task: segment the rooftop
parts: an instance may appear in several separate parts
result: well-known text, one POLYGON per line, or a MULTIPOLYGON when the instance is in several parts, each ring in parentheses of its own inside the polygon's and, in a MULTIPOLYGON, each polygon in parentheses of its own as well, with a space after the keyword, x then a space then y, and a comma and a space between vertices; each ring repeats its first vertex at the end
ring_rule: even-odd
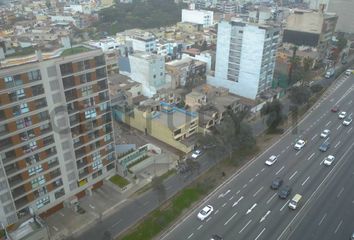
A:
POLYGON ((175 129, 180 127, 183 125, 190 123, 191 121, 196 119, 197 115, 194 113, 190 113, 176 107, 172 107, 174 108, 170 111, 166 112, 167 111, 161 110, 156 116, 154 119, 163 125, 166 126, 171 129, 175 129))
POLYGON ((59 55, 62 57, 68 56, 80 53, 91 51, 92 49, 89 48, 84 46, 76 46, 78 47, 74 47, 67 49, 66 49, 59 55))

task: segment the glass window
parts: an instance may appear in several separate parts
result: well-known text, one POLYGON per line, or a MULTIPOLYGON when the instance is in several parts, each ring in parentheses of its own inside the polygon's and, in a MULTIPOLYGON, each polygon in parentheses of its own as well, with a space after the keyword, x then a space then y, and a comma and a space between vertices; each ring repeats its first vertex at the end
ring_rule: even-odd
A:
POLYGON ((93 170, 97 170, 102 168, 103 167, 102 162, 100 159, 99 160, 93 161, 92 166, 93 170))
POLYGON ((90 109, 86 111, 85 112, 85 119, 95 118, 97 116, 96 111, 95 109, 90 109))
POLYGON ((17 99, 20 100, 25 98, 25 96, 24 89, 20 89, 16 91, 17 99))
POLYGON ((50 204, 50 200, 48 195, 47 197, 42 198, 37 201, 36 200, 36 205, 37 209, 39 209, 48 204, 49 202, 50 204))
POLYGON ((20 103, 20 108, 21 114, 23 114, 29 112, 29 109, 27 103, 22 103, 21 105, 20 103))
POLYGON ((34 81, 41 80, 41 75, 40 70, 33 70, 35 71, 28 72, 28 75, 29 81, 34 81))
POLYGON ((4 78, 4 81, 7 88, 15 86, 14 85, 13 77, 12 76, 8 76, 4 78))
POLYGON ((109 135, 105 135, 104 138, 104 140, 105 142, 109 142, 112 138, 110 134, 109 135))
POLYGON ((82 96, 86 96, 92 94, 93 92, 92 86, 87 86, 82 88, 81 87, 82 96))

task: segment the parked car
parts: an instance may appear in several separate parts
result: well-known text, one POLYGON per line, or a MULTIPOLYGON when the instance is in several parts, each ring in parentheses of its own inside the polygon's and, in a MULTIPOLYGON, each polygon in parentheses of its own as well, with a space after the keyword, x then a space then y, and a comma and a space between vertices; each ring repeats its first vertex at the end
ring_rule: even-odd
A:
POLYGON ((265 164, 269 166, 273 165, 277 160, 277 156, 273 155, 271 156, 270 156, 268 160, 265 161, 265 164))
POLYGON ((291 187, 287 185, 281 188, 280 189, 278 193, 279 198, 284 199, 285 199, 290 195, 291 191, 291 187))
POLYGON ((201 154, 202 156, 203 151, 202 153, 202 150, 198 149, 199 150, 195 150, 192 154, 191 156, 193 159, 197 159, 201 154))
POLYGON ((223 240, 223 239, 220 235, 214 234, 213 234, 210 240, 223 240))
POLYGON ((332 155, 328 155, 324 160, 324 165, 328 166, 332 165, 333 161, 334 163, 335 157, 332 155))
POLYGON ((326 141, 322 143, 319 148, 320 151, 325 152, 329 149, 330 145, 329 141, 326 141))
POLYGON ((296 150, 300 150, 305 146, 306 142, 306 141, 299 139, 301 140, 298 140, 294 146, 294 147, 296 150))
POLYGON ((322 138, 327 138, 329 136, 330 132, 330 130, 329 129, 325 129, 325 131, 324 129, 320 136, 322 138))
POLYGON ((283 182, 284 181, 280 178, 278 177, 276 178, 272 181, 271 188, 272 189, 276 190, 279 189, 283 182))
POLYGON ((213 207, 210 205, 205 206, 200 212, 199 212, 197 216, 199 220, 200 219, 202 221, 204 221, 207 217, 211 216, 210 215, 213 211, 213 207))

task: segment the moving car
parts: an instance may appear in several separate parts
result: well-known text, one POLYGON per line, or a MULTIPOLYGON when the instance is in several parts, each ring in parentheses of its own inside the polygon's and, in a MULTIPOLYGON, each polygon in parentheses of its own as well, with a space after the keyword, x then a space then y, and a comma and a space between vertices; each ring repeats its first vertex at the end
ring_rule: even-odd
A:
POLYGON ((300 201, 301 201, 302 197, 300 194, 296 194, 293 198, 289 203, 288 207, 291 209, 295 210, 298 206, 300 201))
POLYGON ((298 140, 294 146, 294 147, 296 150, 300 150, 305 146, 306 142, 306 141, 299 139, 301 140, 298 140))
POLYGON ((320 151, 325 152, 329 149, 330 145, 329 141, 326 141, 322 143, 319 148, 320 151))
POLYGON ((344 119, 345 118, 347 113, 343 111, 338 115, 339 119, 344 119))
POLYGON ((213 207, 210 205, 205 206, 200 212, 199 212, 197 216, 199 220, 200 219, 202 221, 204 221, 213 211, 213 207))
POLYGON ((328 155, 324 160, 324 165, 328 166, 332 165, 333 161, 334 163, 335 157, 332 155, 328 155))
POLYGON ((339 107, 340 106, 336 105, 332 107, 331 111, 334 112, 338 112, 339 111, 339 107))
POLYGON ((291 187, 287 185, 283 187, 279 190, 278 194, 279 198, 284 199, 285 199, 290 195, 291 191, 291 187))
POLYGON ((324 129, 320 136, 322 138, 327 138, 329 136, 330 132, 330 130, 329 129, 325 129, 325 131, 324 129))
POLYGON ((284 181, 280 178, 278 177, 276 178, 272 181, 271 188, 272 189, 276 190, 279 189, 283 182, 284 181))
POLYGON ((199 157, 201 154, 202 156, 202 150, 198 149, 199 150, 195 150, 192 154, 191 157, 195 159, 199 157))
POLYGON ((352 118, 353 117, 349 116, 345 119, 344 118, 343 125, 347 126, 352 122, 352 118))
POLYGON ((220 235, 214 234, 213 234, 211 239, 209 240, 223 240, 223 239, 220 235))
POLYGON ((275 155, 271 155, 273 156, 270 156, 268 160, 265 161, 265 164, 269 166, 273 165, 277 160, 277 157, 275 155))

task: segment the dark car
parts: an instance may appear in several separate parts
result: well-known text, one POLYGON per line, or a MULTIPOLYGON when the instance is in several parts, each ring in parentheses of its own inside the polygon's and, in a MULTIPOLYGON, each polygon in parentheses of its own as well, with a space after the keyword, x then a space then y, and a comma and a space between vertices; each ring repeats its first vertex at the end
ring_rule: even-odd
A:
POLYGON ((339 106, 335 105, 337 106, 332 107, 331 111, 334 112, 338 112, 339 110, 339 106))
POLYGON ((271 187, 271 189, 275 189, 275 190, 280 188, 281 184, 282 186, 283 181, 282 179, 278 177, 279 178, 275 178, 272 182, 271 187))
POLYGON ((213 234, 210 240, 222 240, 224 239, 220 236, 216 234, 213 234))
POLYGON ((322 143, 319 148, 320 151, 325 152, 329 149, 330 145, 331 144, 327 141, 326 141, 322 143))
POLYGON ((287 186, 282 187, 279 191, 278 194, 279 198, 284 199, 285 199, 290 195, 291 191, 291 187, 287 185, 287 186))

